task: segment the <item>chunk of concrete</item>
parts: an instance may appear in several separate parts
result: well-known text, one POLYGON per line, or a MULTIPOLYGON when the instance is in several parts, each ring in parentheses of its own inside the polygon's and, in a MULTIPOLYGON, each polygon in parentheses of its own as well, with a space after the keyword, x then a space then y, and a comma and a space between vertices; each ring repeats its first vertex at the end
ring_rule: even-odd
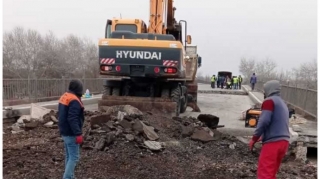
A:
POLYGON ((26 121, 31 121, 31 116, 29 115, 22 115, 17 121, 17 123, 22 124, 28 122, 26 121))
POLYGON ((127 114, 124 112, 118 111, 117 118, 118 121, 121 121, 125 118, 123 117, 127 114))
POLYGON ((229 145, 230 150, 231 149, 235 149, 236 145, 236 143, 234 141, 233 143, 229 145))
POLYGON ((203 127, 204 130, 209 133, 209 134, 212 138, 214 135, 213 131, 209 128, 207 127, 203 127))
POLYGON ((126 120, 123 120, 119 122, 120 126, 121 126, 125 129, 128 129, 132 127, 132 124, 126 120))
POLYGON ((48 112, 49 114, 51 110, 38 105, 34 103, 31 103, 30 114, 30 115, 32 119, 36 119, 40 121, 43 121, 43 116, 47 114, 48 112))
POLYGON ((43 125, 46 127, 50 127, 55 123, 52 121, 50 121, 45 124, 43 125))
POLYGON ((128 134, 125 136, 128 141, 133 141, 134 140, 134 136, 132 134, 128 134))
POLYGON ((93 127, 95 125, 103 126, 101 125, 104 124, 111 120, 111 118, 109 114, 99 114, 101 115, 97 115, 91 116, 90 121, 90 126, 93 127))
POLYGON ((114 142, 116 134, 115 136, 115 132, 109 132, 106 136, 106 145, 108 146, 112 144, 114 142))
POLYGON ((148 139, 153 141, 158 139, 159 137, 155 131, 154 132, 154 128, 146 125, 142 122, 140 121, 143 127, 143 131, 145 135, 148 139))
POLYGON ((24 127, 27 129, 33 129, 37 127, 39 123, 39 121, 31 121, 30 123, 26 123, 24 127))
POLYGON ((95 143, 95 147, 94 148, 98 150, 100 150, 104 149, 106 141, 106 140, 102 138, 97 142, 95 143))
POLYGON ((55 116, 51 116, 51 120, 55 123, 58 123, 59 122, 55 116))
POLYGON ((181 126, 182 128, 182 132, 181 133, 182 137, 189 137, 193 134, 194 130, 194 129, 193 125, 189 125, 187 126, 181 126))
POLYGON ((133 126, 132 127, 134 131, 138 134, 143 132, 143 126, 140 120, 135 120, 133 126))
POLYGON ((293 131, 297 132, 301 132, 302 130, 302 128, 298 125, 294 124, 296 125, 292 125, 292 127, 293 131))
POLYGON ((290 127, 289 126, 290 138, 289 144, 290 142, 290 144, 298 140, 299 134, 297 132, 293 131, 294 130, 290 127))
POLYGON ((16 123, 11 126, 12 131, 17 131, 15 132, 21 131, 20 126, 18 123, 16 123))
POLYGON ((295 160, 300 162, 305 163, 307 160, 307 147, 303 145, 303 142, 297 142, 297 144, 295 156, 296 157, 295 160))
POLYGON ((160 142, 152 141, 144 141, 144 143, 149 149, 153 151, 157 151, 162 149, 161 143, 160 142))
POLYGON ((199 129, 200 128, 196 128, 195 131, 191 137, 191 139, 197 141, 206 142, 213 141, 214 139, 208 132, 201 128, 199 129))
POLYGON ((130 115, 137 116, 142 116, 143 114, 139 109, 134 107, 130 105, 125 105, 123 108, 123 110, 127 115, 132 116, 130 115))

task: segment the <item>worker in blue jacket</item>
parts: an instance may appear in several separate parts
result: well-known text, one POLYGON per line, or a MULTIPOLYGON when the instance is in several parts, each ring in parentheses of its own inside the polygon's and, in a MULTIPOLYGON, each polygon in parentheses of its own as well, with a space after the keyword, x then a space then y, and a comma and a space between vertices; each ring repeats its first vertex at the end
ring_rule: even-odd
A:
POLYGON ((77 80, 72 80, 69 85, 68 92, 64 93, 61 97, 59 101, 58 108, 59 114, 59 130, 61 135, 64 142, 65 154, 65 171, 62 179, 70 179, 74 178, 74 173, 76 165, 79 160, 80 151, 80 145, 83 141, 82 133, 82 129, 84 121, 84 109, 83 104, 81 100, 81 97, 83 93, 83 86, 81 81, 77 80))

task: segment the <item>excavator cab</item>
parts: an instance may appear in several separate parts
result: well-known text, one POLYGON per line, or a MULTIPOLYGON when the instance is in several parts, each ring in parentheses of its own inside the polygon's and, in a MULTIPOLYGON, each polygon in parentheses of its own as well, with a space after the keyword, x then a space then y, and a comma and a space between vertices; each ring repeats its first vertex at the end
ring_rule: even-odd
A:
POLYGON ((111 37, 111 33, 115 31, 128 31, 134 33, 147 33, 147 27, 144 21, 143 21, 139 19, 113 19, 111 20, 107 20, 105 32, 105 38, 109 38, 111 37))

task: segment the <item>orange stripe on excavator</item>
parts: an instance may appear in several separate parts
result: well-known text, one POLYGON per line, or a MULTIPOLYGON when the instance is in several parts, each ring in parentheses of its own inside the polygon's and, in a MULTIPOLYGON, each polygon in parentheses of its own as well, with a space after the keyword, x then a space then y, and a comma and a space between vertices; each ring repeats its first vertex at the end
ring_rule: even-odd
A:
POLYGON ((99 41, 99 46, 118 46, 137 47, 152 47, 171 48, 176 48, 180 49, 184 48, 182 44, 178 41, 173 41, 155 40, 136 39, 102 39, 100 40, 99 41), (173 45, 175 45, 175 47, 170 47, 173 45))

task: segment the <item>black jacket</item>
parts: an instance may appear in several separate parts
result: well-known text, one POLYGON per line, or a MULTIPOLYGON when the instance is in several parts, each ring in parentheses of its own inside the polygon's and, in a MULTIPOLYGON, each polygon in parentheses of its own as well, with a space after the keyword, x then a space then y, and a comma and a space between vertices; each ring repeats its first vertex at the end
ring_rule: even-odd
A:
POLYGON ((69 87, 69 91, 63 94, 60 99, 59 102, 58 106, 59 116, 59 130, 61 135, 66 136, 77 136, 82 134, 82 129, 84 121, 84 108, 83 104, 81 100, 81 96, 83 92, 83 88, 82 83, 78 80, 72 80, 70 83, 69 87))

